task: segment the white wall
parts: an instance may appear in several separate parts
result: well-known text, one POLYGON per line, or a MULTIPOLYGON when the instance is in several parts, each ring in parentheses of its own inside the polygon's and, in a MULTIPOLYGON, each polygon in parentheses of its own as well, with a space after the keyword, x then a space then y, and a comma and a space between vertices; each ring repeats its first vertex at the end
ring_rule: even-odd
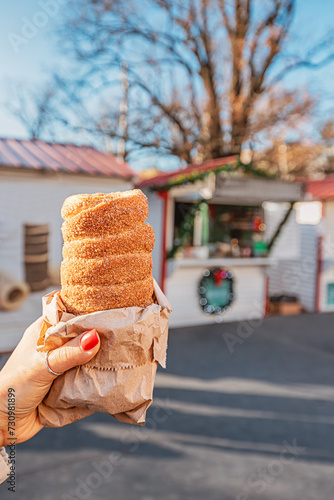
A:
POLYGON ((322 222, 323 245, 322 246, 322 271, 320 279, 319 302, 321 312, 325 312, 334 311, 334 304, 328 304, 328 287, 330 284, 334 284, 334 201, 326 201, 324 204, 324 218, 322 222))
MULTIPOLYGON (((317 268, 318 237, 321 229, 320 225, 310 225, 298 224, 296 220, 296 211, 294 210, 279 237, 270 256, 274 259, 275 265, 269 269, 269 295, 292 295, 298 298, 303 308, 309 312, 314 312, 316 308, 317 268)), ((324 247, 325 261, 325 267, 328 268, 328 259, 334 260, 334 202, 326 203, 327 213, 324 247)), ((269 210, 266 210, 266 219, 268 236, 272 235, 277 225, 287 209, 284 205, 268 204, 269 210)), ((329 278, 328 272, 325 279, 329 278)), ((324 294, 325 284, 322 293, 324 294)))
MULTIPOLYGON (((271 252, 271 257, 277 259, 287 259, 289 260, 298 259, 300 254, 300 236, 299 225, 296 220, 296 212, 293 210, 282 230, 271 252)), ((266 238, 268 242, 274 234, 279 224, 285 215, 288 209, 290 204, 286 203, 266 203, 265 208, 266 238)))
POLYGON ((197 267, 184 267, 176 268, 166 281, 166 294, 173 308, 173 312, 170 316, 170 326, 177 327, 216 323, 218 318, 221 322, 240 321, 250 321, 256 318, 261 318, 264 316, 266 296, 266 279, 265 268, 256 265, 244 266, 240 267, 231 265, 225 266, 234 274, 234 291, 236 298, 229 311, 222 314, 219 318, 215 315, 206 315, 199 304, 198 285, 200 280, 203 276, 204 268, 199 261, 197 267))
POLYGON ((323 246, 323 256, 324 260, 334 260, 334 201, 328 201, 324 203, 324 218, 322 224, 323 225, 322 230, 324 235, 323 246))
POLYGON ((153 263, 153 275, 157 282, 161 285, 161 277, 162 255, 163 231, 163 224, 164 204, 164 200, 157 195, 157 193, 150 192, 149 189, 143 189, 143 191, 148 198, 149 206, 149 216, 147 220, 151 225, 154 230, 155 234, 155 245, 152 253, 153 263))
MULTIPOLYGON (((269 283, 269 295, 293 295, 299 298, 301 289, 300 284, 301 280, 300 276, 301 272, 300 264, 301 252, 302 247, 300 226, 296 220, 296 211, 293 210, 283 228, 271 251, 270 256, 275 263, 268 269, 269 283)), ((265 210, 266 236, 267 242, 271 239, 290 206, 290 203, 265 203, 265 210)))
POLYGON ((132 189, 132 183, 121 180, 103 177, 91 177, 87 176, 32 172, 15 172, 0 171, 0 269, 5 269, 20 279, 24 279, 23 248, 24 243, 23 228, 24 223, 49 224, 50 228, 49 251, 50 264, 56 266, 60 265, 62 246, 61 225, 63 221, 61 217, 60 210, 64 199, 72 194, 85 193, 107 192, 132 189))
POLYGON ((300 288, 300 292, 299 296, 301 304, 306 311, 311 312, 315 312, 316 308, 317 273, 318 263, 318 226, 314 225, 300 225, 301 245, 300 257, 297 268, 298 272, 296 280, 299 284, 300 288))

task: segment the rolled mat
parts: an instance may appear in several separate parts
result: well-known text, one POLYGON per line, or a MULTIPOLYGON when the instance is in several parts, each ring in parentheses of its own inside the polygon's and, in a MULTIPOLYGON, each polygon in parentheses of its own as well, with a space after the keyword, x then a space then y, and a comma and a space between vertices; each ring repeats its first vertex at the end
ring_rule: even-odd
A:
POLYGON ((20 282, 8 273, 4 271, 0 271, 0 309, 7 311, 12 311, 20 308, 27 298, 30 292, 28 285, 24 282, 20 282))

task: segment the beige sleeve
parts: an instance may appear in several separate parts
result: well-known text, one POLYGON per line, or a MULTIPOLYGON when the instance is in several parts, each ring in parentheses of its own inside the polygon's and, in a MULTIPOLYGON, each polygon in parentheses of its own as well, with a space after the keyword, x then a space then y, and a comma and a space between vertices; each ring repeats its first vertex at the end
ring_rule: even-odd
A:
POLYGON ((5 448, 1 448, 0 451, 0 483, 2 483, 7 479, 7 475, 8 475, 10 471, 8 463, 8 456, 6 452, 5 448))

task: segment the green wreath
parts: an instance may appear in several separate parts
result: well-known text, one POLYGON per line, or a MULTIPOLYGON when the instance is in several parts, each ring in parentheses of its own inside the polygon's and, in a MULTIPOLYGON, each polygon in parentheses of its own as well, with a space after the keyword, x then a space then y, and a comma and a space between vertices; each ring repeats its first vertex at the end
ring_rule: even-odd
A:
POLYGON ((215 267, 210 269, 205 269, 199 283, 198 289, 199 303, 205 314, 217 314, 221 315, 230 304, 235 300, 234 285, 234 277, 231 272, 224 268, 215 267))

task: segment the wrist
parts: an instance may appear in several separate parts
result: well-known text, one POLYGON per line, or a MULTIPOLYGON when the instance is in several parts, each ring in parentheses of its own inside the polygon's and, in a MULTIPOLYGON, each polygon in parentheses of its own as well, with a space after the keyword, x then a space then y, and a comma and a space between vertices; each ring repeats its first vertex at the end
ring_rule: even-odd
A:
POLYGON ((6 438, 7 426, 4 418, 2 418, 2 414, 0 411, 0 449, 6 445, 6 438))
POLYGON ((8 456, 6 449, 3 445, 1 448, 0 446, 0 456, 6 461, 4 462, 8 462, 9 459, 8 456))

